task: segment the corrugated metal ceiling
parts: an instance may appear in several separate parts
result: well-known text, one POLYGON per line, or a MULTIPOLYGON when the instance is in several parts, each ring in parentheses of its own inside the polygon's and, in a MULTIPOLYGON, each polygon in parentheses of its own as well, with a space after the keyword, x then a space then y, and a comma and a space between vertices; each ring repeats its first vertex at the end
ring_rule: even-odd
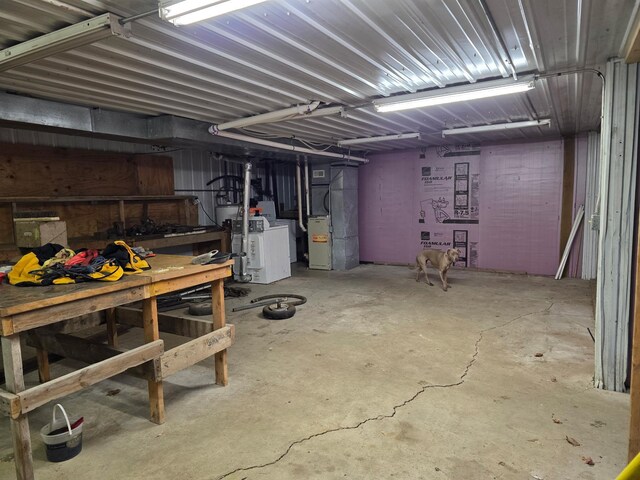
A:
MULTIPOLYGON (((510 65, 479 0, 273 0, 193 26, 177 28, 152 16, 132 23, 133 34, 129 39, 111 38, 0 73, 0 89, 72 103, 152 115, 169 114, 216 123, 278 109, 310 100, 356 106, 380 96, 510 75, 510 65)), ((552 128, 514 130, 490 135, 460 137, 457 141, 466 142, 570 134, 599 127, 601 81, 591 73, 541 80, 530 93, 395 113, 378 114, 371 108, 350 111, 347 118, 327 117, 252 127, 266 136, 294 136, 316 143, 334 143, 336 139, 416 131, 424 132, 423 139, 371 144, 371 151, 451 142, 440 137, 440 131, 445 128, 552 117, 552 128)), ((636 1, 632 0, 485 0, 517 72, 551 72, 591 67, 602 69, 607 58, 617 55, 636 1)), ((0 3, 0 49, 105 12, 112 12, 125 17, 155 8, 155 1, 43 0, 5 0, 0 3)))

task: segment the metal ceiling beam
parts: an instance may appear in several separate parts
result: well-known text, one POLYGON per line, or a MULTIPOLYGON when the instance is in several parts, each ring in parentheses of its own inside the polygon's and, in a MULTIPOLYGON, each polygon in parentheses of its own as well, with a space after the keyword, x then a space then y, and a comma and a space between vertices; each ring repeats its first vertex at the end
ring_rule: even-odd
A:
POLYGON ((128 36, 130 32, 129 28, 119 23, 120 17, 111 13, 107 13, 26 41, 0 51, 0 72, 19 66, 59 53, 92 43, 113 36, 128 36))
MULTIPOLYGON (((265 157, 270 156, 285 160, 295 160, 295 154, 283 152, 281 148, 271 145, 263 145, 257 146, 235 138, 214 137, 207 131, 211 123, 166 115, 148 118, 135 114, 104 110, 14 95, 0 92, 0 125, 14 128, 50 131, 71 135, 76 135, 146 144, 161 144, 189 148, 220 149, 227 153, 245 156, 265 157)), ((313 156, 324 156, 323 153, 298 147, 297 151, 313 156)))

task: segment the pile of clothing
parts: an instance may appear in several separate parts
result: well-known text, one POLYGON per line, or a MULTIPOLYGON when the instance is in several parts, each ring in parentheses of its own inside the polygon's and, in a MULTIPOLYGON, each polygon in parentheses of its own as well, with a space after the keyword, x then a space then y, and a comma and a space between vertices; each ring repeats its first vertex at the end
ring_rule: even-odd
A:
POLYGON ((81 249, 76 252, 57 244, 48 244, 34 249, 20 259, 8 274, 9 283, 18 286, 41 286, 78 283, 88 281, 117 281, 124 275, 136 274, 151 268, 148 262, 127 245, 124 241, 116 241, 106 246, 101 252, 94 249, 81 249))

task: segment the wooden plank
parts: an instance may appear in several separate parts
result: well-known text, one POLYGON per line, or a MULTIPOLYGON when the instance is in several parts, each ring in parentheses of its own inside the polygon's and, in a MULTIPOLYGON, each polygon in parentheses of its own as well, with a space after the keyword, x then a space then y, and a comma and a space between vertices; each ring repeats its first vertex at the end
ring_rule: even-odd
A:
POLYGON ((567 244, 573 223, 573 207, 574 185, 575 155, 575 143, 576 141, 574 137, 564 137, 564 154, 563 175, 562 194, 561 213, 560 236, 560 249, 558 253, 558 259, 562 255, 564 247, 567 244))
POLYGON ((108 308, 105 312, 106 316, 107 338, 108 345, 112 347, 116 347, 118 343, 117 323, 116 314, 116 307, 111 307, 113 308, 108 308))
MULTIPOLYGON (((229 261, 222 264, 198 265, 191 264, 191 257, 176 255, 160 255, 149 260, 152 262, 152 269, 142 272, 141 276, 148 276, 157 292, 159 282, 177 280, 184 281, 183 277, 195 277, 191 280, 193 286, 201 283, 210 283, 214 280, 232 275, 230 268, 233 264, 233 261, 229 261), (214 276, 206 276, 213 272, 214 276)), ((173 290, 166 290, 164 293, 173 290)), ((181 286, 175 289, 183 288, 181 286)))
POLYGON ((173 292, 193 286, 205 284, 220 280, 227 277, 231 276, 231 266, 221 269, 207 270, 200 272, 193 272, 190 274, 171 279, 165 280, 154 281, 149 287, 152 295, 158 295, 173 292))
MULTIPOLYGON (((228 252, 229 233, 225 231, 213 231, 203 233, 182 235, 170 237, 136 237, 123 239, 131 246, 141 246, 150 250, 161 248, 188 245, 199 245, 198 254, 205 253, 214 249, 228 252)), ((85 237, 89 233, 85 233, 77 239, 73 233, 68 242, 70 247, 76 249, 80 247, 102 249, 110 241, 105 239, 96 239, 85 237)), ((99 229, 105 230, 112 225, 106 223, 100 228, 97 223, 97 219, 93 219, 74 226, 68 223, 68 230, 74 228, 93 233, 99 229)), ((18 259, 21 255, 15 245, 0 245, 0 260, 18 259)), ((104 219, 115 218, 110 215, 104 219)), ((11 233, 11 243, 13 238, 11 233)))
MULTIPOLYGON (((633 316, 631 354, 630 389, 630 421, 628 451, 628 461, 630 462, 640 451, 640 236, 636 231, 635 247, 636 253, 635 258, 636 262, 635 267, 635 282, 633 316)), ((640 212, 637 217, 640 218, 640 212)))
POLYGON ((145 155, 28 145, 18 145, 4 143, 0 145, 0 191, 11 192, 18 196, 33 196, 92 195, 96 196, 119 195, 174 194, 173 184, 174 180, 172 157, 163 155, 145 155), (15 189, 14 185, 21 185, 20 189, 15 189))
POLYGON ((5 244, 13 244, 15 240, 14 238, 13 223, 13 218, 11 204, 0 205, 0 243, 5 244))
POLYGON ((21 150, 12 152, 3 144, 0 148, 0 169, 4 173, 0 177, 0 191, 13 193, 18 196, 97 195, 120 195, 125 194, 136 195, 135 167, 127 161, 127 156, 119 153, 106 154, 87 151, 81 156, 67 150, 21 145, 21 150), (15 185, 21 185, 18 190, 15 185))
MULTIPOLYGON (((224 296, 224 283, 222 279, 215 281, 212 285, 212 313, 214 329, 214 332, 225 327, 226 323, 224 296)), ((215 372, 216 384, 224 386, 228 385, 227 351, 225 349, 215 354, 215 372)))
POLYGON ((123 372, 130 368, 160 357, 164 351, 164 341, 156 340, 116 356, 70 373, 46 383, 18 393, 20 398, 22 413, 26 413, 50 401, 63 397, 123 372))
MULTIPOLYGON (((0 317, 5 317, 65 303, 72 301, 94 297, 145 285, 150 282, 149 278, 140 276, 125 276, 117 282, 89 282, 66 285, 57 285, 33 288, 19 288, 9 285, 0 285, 0 317)), ((98 309, 92 309, 90 313, 98 309)))
POLYGON ((128 201, 147 202, 145 201, 172 202, 181 201, 187 199, 195 199, 194 195, 120 195, 116 194, 107 196, 101 195, 51 196, 0 196, 0 203, 88 203, 113 203, 121 200, 128 201))
POLYGON ((9 316, 3 320, 3 335, 20 332, 51 324, 88 313, 141 300, 146 297, 145 288, 141 286, 92 297, 71 301, 45 308, 46 307, 9 316))
POLYGON ((17 393, 25 389, 20 338, 18 334, 1 338, 3 365, 7 390, 11 393, 17 393))
MULTIPOLYGON (((150 342, 157 341, 159 337, 157 302, 155 296, 144 300, 143 305, 143 325, 145 342, 150 342)), ((150 407, 150 413, 151 419, 154 423, 161 424, 165 423, 165 415, 163 389, 163 382, 149 379, 148 382, 148 387, 150 407)), ((154 361, 160 363, 159 358, 154 361)))
POLYGON ((161 357, 161 371, 163 379, 175 373, 199 362, 230 347, 234 343, 235 335, 235 330, 233 325, 227 325, 227 326, 190 341, 168 351, 161 357))
MULTIPOLYGON (((167 313, 159 313, 158 317, 159 331, 186 337, 196 338, 211 332, 213 329, 213 324, 210 318, 203 317, 202 319, 184 318, 178 314, 174 315, 167 313)), ((141 328, 143 327, 142 315, 142 311, 138 309, 129 307, 117 307, 117 317, 120 324, 141 328)))
POLYGON ((231 251, 231 236, 230 231, 226 230, 225 232, 224 230, 224 235, 221 240, 221 242, 220 251, 230 253, 231 251))
POLYGON ((137 192, 142 195, 173 195, 175 190, 174 183, 174 175, 173 160, 170 156, 148 155, 138 155, 134 157, 133 161, 136 170, 137 192))
POLYGON ((126 219, 125 208, 125 204, 124 200, 119 200, 118 202, 119 220, 122 224, 122 229, 126 231, 126 219))
POLYGON ((48 352, 37 347, 36 352, 38 366, 39 380, 42 383, 50 381, 51 379, 49 360, 48 352))
POLYGON ((629 33, 624 49, 624 56, 626 64, 636 63, 640 62, 640 13, 636 14, 635 22, 629 33))
MULTIPOLYGON (((142 246, 149 249, 162 248, 192 244, 201 244, 206 243, 211 244, 215 242, 223 242, 227 232, 205 232, 203 233, 195 233, 161 238, 143 239, 145 238, 135 239, 131 239, 129 244, 133 246, 142 246)), ((206 251, 212 250, 214 248, 209 247, 206 251)))
POLYGON ((184 200, 184 224, 186 225, 190 225, 191 223, 191 216, 190 201, 188 200, 184 200))
POLYGON ((11 418, 15 419, 19 418, 21 410, 20 404, 20 400, 19 396, 0 389, 0 411, 6 413, 11 418))
MULTIPOLYGON (((61 357, 68 358, 90 364, 106 360, 117 356, 128 351, 126 350, 114 348, 92 340, 67 334, 41 332, 37 330, 27 333, 27 345, 36 348, 44 349, 51 353, 61 357)), ((148 363, 133 367, 125 372, 137 377, 147 379, 160 379, 160 369, 156 371, 153 362, 148 363)))
MULTIPOLYGON (((10 422, 17 480, 34 480, 32 453, 31 440, 28 420, 27 416, 21 413, 16 417, 10 418, 10 422)), ((23 372, 20 338, 18 334, 6 337, 2 337, 0 340, 2 348, 3 362, 7 390, 11 393, 19 395, 25 388, 23 372)))

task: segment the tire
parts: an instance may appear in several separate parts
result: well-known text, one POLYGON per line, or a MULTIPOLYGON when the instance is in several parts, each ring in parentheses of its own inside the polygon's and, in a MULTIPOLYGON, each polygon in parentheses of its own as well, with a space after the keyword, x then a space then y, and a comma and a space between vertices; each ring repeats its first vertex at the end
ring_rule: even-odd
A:
POLYGON ((295 305, 285 303, 281 303, 279 307, 278 304, 267 305, 263 309, 263 314, 265 318, 273 320, 280 320, 287 319, 293 317, 296 311, 295 305))
POLYGON ((205 302, 194 303, 190 303, 189 305, 188 314, 196 316, 212 315, 212 306, 211 302, 205 302))

